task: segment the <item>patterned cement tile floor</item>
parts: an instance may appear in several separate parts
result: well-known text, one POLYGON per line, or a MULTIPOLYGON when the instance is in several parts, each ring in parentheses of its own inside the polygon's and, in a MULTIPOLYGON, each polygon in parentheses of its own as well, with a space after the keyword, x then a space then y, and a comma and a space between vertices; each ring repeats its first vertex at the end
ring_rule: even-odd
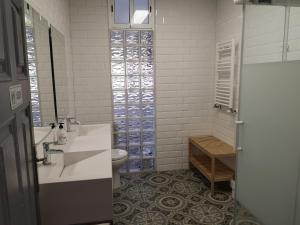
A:
MULTIPOLYGON (((223 184, 217 186, 216 191, 214 196, 210 195, 209 184, 196 170, 177 170, 179 171, 157 172, 151 172, 135 174, 122 175, 121 180, 121 189, 114 192, 114 202, 113 206, 114 218, 114 225, 235 225, 233 219, 235 206, 229 187, 223 184)), ((249 214, 243 212, 243 218, 238 220, 236 225, 258 225, 249 214)))

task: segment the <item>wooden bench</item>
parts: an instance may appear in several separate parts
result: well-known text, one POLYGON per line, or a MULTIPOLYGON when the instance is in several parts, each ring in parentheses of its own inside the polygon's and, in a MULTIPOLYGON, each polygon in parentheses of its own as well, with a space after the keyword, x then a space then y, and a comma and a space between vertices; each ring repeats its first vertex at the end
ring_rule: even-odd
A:
POLYGON ((211 192, 214 196, 214 186, 215 182, 230 181, 234 176, 234 171, 224 164, 218 159, 225 158, 235 158, 236 154, 234 148, 226 143, 217 138, 213 136, 197 136, 189 138, 189 160, 192 165, 196 168, 210 181, 211 185, 211 192))

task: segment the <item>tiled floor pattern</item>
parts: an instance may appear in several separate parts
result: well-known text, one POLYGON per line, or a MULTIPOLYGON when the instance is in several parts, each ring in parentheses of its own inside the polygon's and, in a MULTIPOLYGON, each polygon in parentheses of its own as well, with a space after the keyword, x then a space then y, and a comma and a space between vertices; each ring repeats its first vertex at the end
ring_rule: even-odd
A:
MULTIPOLYGON (((234 214, 234 202, 231 196, 230 190, 225 184, 218 185, 214 196, 211 195, 208 182, 197 171, 191 170, 178 170, 180 171, 154 172, 124 175, 121 178, 121 186, 120 190, 114 192, 114 203, 113 207, 114 217, 114 225, 235 225, 233 220, 234 214)), ((257 225, 248 213, 243 213, 243 218, 237 221, 236 225, 257 225)))

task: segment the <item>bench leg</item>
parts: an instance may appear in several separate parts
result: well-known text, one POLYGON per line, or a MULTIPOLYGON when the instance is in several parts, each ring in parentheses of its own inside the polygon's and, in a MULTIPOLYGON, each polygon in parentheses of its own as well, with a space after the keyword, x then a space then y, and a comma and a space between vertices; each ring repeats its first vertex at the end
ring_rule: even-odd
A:
POLYGON ((189 169, 191 169, 192 168, 191 163, 192 148, 192 143, 191 145, 190 140, 188 146, 188 151, 189 165, 189 169))
POLYGON ((215 187, 214 189, 215 175, 215 158, 213 158, 215 157, 211 158, 211 172, 212 176, 211 183, 211 194, 212 196, 214 195, 214 191, 215 187))

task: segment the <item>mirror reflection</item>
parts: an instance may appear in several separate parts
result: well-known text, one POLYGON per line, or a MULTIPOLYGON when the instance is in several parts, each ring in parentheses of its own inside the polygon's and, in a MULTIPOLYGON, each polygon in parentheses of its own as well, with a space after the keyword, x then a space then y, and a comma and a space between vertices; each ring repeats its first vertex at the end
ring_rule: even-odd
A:
POLYGON ((57 109, 57 114, 58 118, 65 118, 68 116, 69 112, 69 106, 68 83, 68 78, 66 68, 66 55, 65 50, 66 52, 65 43, 65 38, 63 34, 54 27, 51 25, 50 27, 52 54, 54 78, 55 90, 56 105, 57 109))
POLYGON ((49 124, 56 122, 55 113, 55 107, 53 89, 52 75, 50 53, 49 35, 49 31, 48 22, 42 17, 33 9, 27 5, 27 9, 25 15, 26 34, 27 50, 28 65, 29 69, 30 83, 31 94, 32 110, 33 123, 34 127, 49 127, 49 124))

